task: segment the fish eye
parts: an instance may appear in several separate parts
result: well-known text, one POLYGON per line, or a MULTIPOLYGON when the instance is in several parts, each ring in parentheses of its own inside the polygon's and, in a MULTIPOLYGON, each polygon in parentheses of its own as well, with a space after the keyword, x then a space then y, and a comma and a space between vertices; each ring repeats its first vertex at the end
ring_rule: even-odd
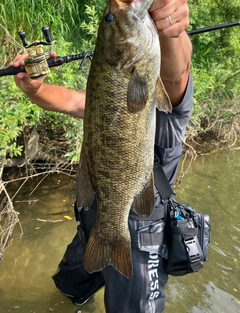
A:
POLYGON ((114 18, 114 17, 112 13, 108 13, 105 17, 105 21, 109 24, 113 22, 114 18))

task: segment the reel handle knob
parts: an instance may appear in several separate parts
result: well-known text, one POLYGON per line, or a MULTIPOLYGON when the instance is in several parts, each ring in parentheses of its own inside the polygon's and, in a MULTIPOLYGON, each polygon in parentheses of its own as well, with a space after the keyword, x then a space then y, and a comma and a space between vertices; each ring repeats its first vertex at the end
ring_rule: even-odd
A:
POLYGON ((28 44, 26 40, 26 35, 24 31, 19 31, 21 32, 18 32, 20 38, 22 42, 24 47, 27 47, 28 45, 28 44))
POLYGON ((45 37, 47 43, 51 43, 53 41, 51 37, 50 30, 51 29, 47 26, 43 26, 45 27, 42 27, 42 31, 45 37))

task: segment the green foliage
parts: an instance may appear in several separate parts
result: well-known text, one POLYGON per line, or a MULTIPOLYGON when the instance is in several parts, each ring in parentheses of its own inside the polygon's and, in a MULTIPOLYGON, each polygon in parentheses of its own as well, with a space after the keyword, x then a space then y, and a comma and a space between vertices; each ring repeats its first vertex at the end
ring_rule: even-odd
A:
POLYGON ((10 85, 8 80, 3 80, 0 85, 1 87, 0 114, 0 163, 3 163, 7 154, 11 157, 21 154, 22 150, 22 146, 18 146, 16 141, 18 137, 21 133, 24 126, 28 123, 32 125, 37 125, 38 123, 40 110, 28 100, 18 88, 12 82, 10 85))
POLYGON ((71 33, 71 27, 75 27, 75 23, 73 17, 73 12, 77 15, 78 10, 74 0, 64 1, 63 0, 59 1, 49 0, 45 1, 41 0, 0 0, 0 30, 2 45, 5 47, 9 54, 17 52, 22 45, 18 36, 18 31, 25 31, 28 43, 38 40, 43 40, 43 36, 41 32, 41 28, 46 25, 50 26, 52 33, 53 39, 58 38, 60 33, 63 38, 65 34, 71 33))
MULTIPOLYGON (((224 108, 229 111, 233 99, 239 101, 240 91, 239 77, 240 71, 240 53, 239 26, 230 28, 209 32, 192 36, 191 38, 193 45, 192 70, 195 88, 194 97, 194 110, 190 126, 191 132, 196 134, 204 129, 202 121, 208 119, 208 120, 215 119, 217 112, 224 108)), ((239 20, 240 4, 239 0, 234 0, 230 2, 226 0, 219 0, 215 1, 207 0, 189 0, 190 14, 190 26, 189 30, 229 23, 239 20)), ((226 118, 225 124, 231 126, 231 118, 226 118)), ((220 127, 219 123, 215 123, 216 127, 220 127)))
MULTIPOLYGON (((72 43, 64 41, 75 25, 75 18, 78 14, 78 5, 76 1, 54 1, 50 0, 46 1, 4 1, 0 0, 0 38, 2 45, 0 57, 0 64, 4 69, 15 56, 17 51, 22 49, 17 31, 24 30, 29 44, 37 40, 44 40, 41 31, 42 26, 46 25, 50 25, 52 36, 55 41, 55 49, 58 55, 62 56, 80 53, 80 51, 76 51, 72 43)), ((1 90, 0 107, 0 116, 1 120, 0 129, 0 162, 3 163, 6 156, 14 157, 21 154, 24 147, 17 145, 18 137, 22 135, 25 127, 32 127, 36 125, 40 128, 46 125, 47 119, 52 128, 48 128, 49 133, 54 132, 58 132, 59 136, 63 136, 66 130, 66 135, 71 151, 76 151, 75 154, 79 156, 79 148, 82 138, 82 121, 75 120, 71 117, 51 112, 45 112, 30 102, 27 98, 16 86, 12 77, 0 77, 1 90), (80 128, 80 132, 76 130, 80 128)), ((72 62, 53 69, 52 69, 45 82, 60 85, 64 85, 69 88, 81 90, 85 89, 89 66, 88 61, 81 72, 79 70, 79 62, 72 62)))
MULTIPOLYGON (((48 25, 51 29, 52 37, 55 42, 54 50, 61 56, 83 53, 94 49, 99 21, 107 0, 71 0, 67 1, 45 0, 0 0, 0 63, 2 68, 6 67, 22 47, 18 34, 19 30, 24 30, 26 34, 28 43, 38 40, 44 40, 41 31, 42 26, 48 25)), ((239 82, 240 66, 240 52, 239 27, 232 28, 191 36, 193 47, 192 70, 195 84, 194 103, 194 110, 189 129, 190 134, 195 135, 204 130, 206 120, 210 121, 215 119, 217 115, 221 115, 221 125, 215 123, 215 127, 222 127, 222 120, 226 126, 231 124, 234 114, 232 103, 238 101, 240 97, 240 86, 239 82)), ((15 85, 12 77, 0 77, 1 96, 0 101, 0 163, 7 155, 11 157, 21 154, 24 149, 18 142, 18 137, 22 135, 25 127, 31 127, 35 126, 39 129, 46 127, 50 138, 53 133, 65 138, 69 146, 68 151, 65 156, 73 163, 78 161, 82 138, 82 121, 62 114, 43 111, 31 103, 15 85)), ((218 0, 214 1, 208 0, 189 0, 190 12, 190 25, 189 30, 231 22, 239 20, 240 4, 239 0, 218 0)), ((89 66, 88 60, 79 73, 79 62, 74 62, 52 69, 46 81, 51 84, 63 85, 71 89, 81 90, 85 89, 89 66)))
POLYGON ((72 118, 71 119, 67 125, 67 129, 65 131, 65 136, 71 143, 69 147, 69 150, 65 155, 70 161, 72 164, 76 164, 79 162, 80 156, 81 145, 83 137, 83 122, 84 121, 72 118))
POLYGON ((86 51, 90 50, 94 50, 95 42, 96 42, 98 26, 100 22, 100 19, 97 10, 95 6, 89 7, 91 6, 86 5, 86 13, 88 17, 88 22, 87 22, 84 20, 81 25, 81 27, 85 32, 87 36, 85 37, 88 39, 83 39, 82 42, 82 44, 86 51))
MULTIPOLYGON (((80 1, 76 1, 78 8, 78 14, 74 14, 73 17, 75 24, 70 26, 71 32, 67 34, 69 39, 73 42, 77 50, 85 51, 94 48, 94 40, 92 34, 97 31, 99 16, 101 16, 107 1, 105 0, 82 0, 80 1), (95 27, 96 26, 95 30, 91 27, 95 27)), ((93 35, 96 37, 96 34, 93 35)))

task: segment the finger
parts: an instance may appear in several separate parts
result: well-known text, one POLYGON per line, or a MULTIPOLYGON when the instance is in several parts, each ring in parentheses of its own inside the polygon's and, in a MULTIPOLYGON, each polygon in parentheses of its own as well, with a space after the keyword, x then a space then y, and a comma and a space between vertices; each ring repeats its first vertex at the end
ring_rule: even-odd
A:
POLYGON ((174 1, 164 0, 166 1, 161 1, 161 5, 160 6, 159 1, 155 1, 152 6, 149 12, 153 20, 156 21, 161 20, 165 18, 174 12, 178 6, 178 4, 173 0, 174 1))
POLYGON ((56 52, 54 51, 52 51, 50 55, 50 57, 54 57, 53 58, 57 56, 56 52))
POLYGON ((16 84, 20 89, 20 86, 22 82, 23 81, 27 81, 27 83, 29 79, 30 81, 29 75, 27 73, 21 72, 19 73, 18 74, 14 76, 14 79, 16 84))
POLYGON ((176 23, 170 27, 164 29, 159 31, 159 34, 162 36, 170 38, 176 38, 185 30, 180 23, 176 23))
POLYGON ((166 30, 164 29, 170 28, 172 29, 175 24, 175 27, 173 28, 176 28, 176 23, 179 28, 179 30, 183 31, 185 29, 189 26, 189 20, 187 16, 187 15, 182 16, 177 14, 177 12, 172 12, 174 13, 170 14, 167 16, 160 20, 155 21, 156 27, 157 27, 159 31, 166 30))
POLYGON ((14 79, 17 86, 25 93, 29 95, 34 94, 36 94, 37 91, 40 87, 44 81, 45 78, 44 77, 37 79, 31 79, 28 74, 21 72, 14 76, 14 79))
POLYGON ((170 13, 171 12, 167 12, 168 15, 165 16, 161 19, 155 21, 156 26, 161 33, 165 36, 174 37, 178 36, 181 33, 189 26, 189 20, 188 9, 187 7, 183 9, 181 9, 177 8, 174 12, 170 13))
POLYGON ((18 60, 22 60, 27 58, 28 57, 28 53, 26 52, 22 53, 24 54, 20 54, 18 53, 15 57, 13 61, 18 60))
POLYGON ((17 54, 13 61, 10 64, 10 66, 19 67, 20 65, 24 65, 24 61, 27 57, 28 59, 28 53, 26 52, 22 54, 17 54))
POLYGON ((23 60, 17 61, 19 60, 15 60, 11 62, 10 65, 11 66, 16 67, 16 68, 20 66, 24 66, 25 64, 23 60))
POLYGON ((29 75, 25 72, 21 72, 19 73, 14 76, 18 79, 22 79, 20 80, 25 79, 30 80, 30 79, 29 75))
POLYGON ((155 0, 149 9, 149 13, 152 14, 154 11, 155 13, 153 14, 160 14, 161 16, 161 12, 164 7, 168 5, 170 5, 168 4, 172 1, 170 0, 161 0, 161 4, 159 3, 160 1, 155 0), (155 11, 159 11, 160 12, 155 12, 155 11))

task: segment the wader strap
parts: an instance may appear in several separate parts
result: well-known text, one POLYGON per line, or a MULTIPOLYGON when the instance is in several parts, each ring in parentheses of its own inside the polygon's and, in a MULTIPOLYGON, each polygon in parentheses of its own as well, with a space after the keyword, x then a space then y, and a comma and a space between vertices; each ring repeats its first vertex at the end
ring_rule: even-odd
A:
POLYGON ((160 247, 163 244, 164 232, 158 233, 141 233, 135 232, 137 233, 131 233, 131 246, 137 248, 141 249, 139 250, 144 250, 141 248, 145 247, 156 246, 160 247))
POLYGON ((166 218, 167 212, 167 207, 168 206, 164 205, 160 208, 154 208, 150 216, 146 217, 139 217, 133 210, 133 209, 130 210, 129 217, 130 220, 139 220, 152 221, 160 219, 166 218))
POLYGON ((175 194, 174 193, 164 172, 161 165, 160 160, 156 153, 154 155, 154 182, 163 200, 169 199, 171 195, 175 194))

